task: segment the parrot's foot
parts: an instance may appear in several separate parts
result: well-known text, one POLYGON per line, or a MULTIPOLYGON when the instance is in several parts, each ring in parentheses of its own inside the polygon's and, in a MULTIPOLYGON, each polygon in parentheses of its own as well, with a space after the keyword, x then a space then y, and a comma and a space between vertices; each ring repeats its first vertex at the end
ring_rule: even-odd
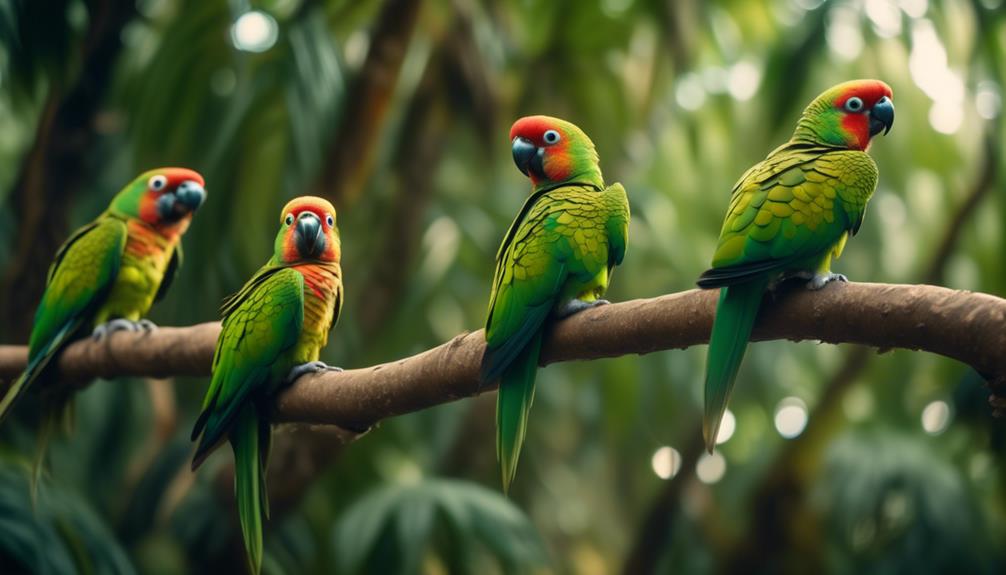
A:
POLYGON ((314 361, 295 366, 289 373, 286 380, 289 385, 303 375, 319 373, 324 371, 343 372, 342 368, 334 366, 330 366, 320 361, 314 361))
POLYGON ((819 290, 833 281, 848 282, 846 275, 838 274, 830 272, 815 274, 806 285, 806 289, 814 291, 819 290))
POLYGON ((147 332, 157 328, 157 326, 148 320, 143 320, 136 322, 121 318, 117 318, 95 327, 92 333, 92 338, 96 341, 100 341, 113 333, 120 331, 127 331, 132 332, 143 331, 147 332))
POLYGON ((560 308, 556 314, 559 319, 568 317, 584 310, 602 305, 610 304, 609 300, 600 299, 589 301, 585 301, 577 299, 573 299, 560 308))

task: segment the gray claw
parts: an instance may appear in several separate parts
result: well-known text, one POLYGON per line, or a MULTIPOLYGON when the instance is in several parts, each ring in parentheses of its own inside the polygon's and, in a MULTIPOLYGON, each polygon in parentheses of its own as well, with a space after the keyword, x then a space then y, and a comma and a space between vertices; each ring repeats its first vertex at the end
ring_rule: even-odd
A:
POLYGON ((117 318, 95 327, 92 333, 92 338, 96 341, 100 341, 107 337, 111 334, 118 331, 127 331, 134 332, 142 329, 142 324, 121 318, 117 318))
POLYGON ((610 304, 609 300, 599 299, 589 302, 577 299, 573 299, 560 308, 556 314, 558 318, 565 318, 589 308, 610 304))
POLYGON ((828 272, 829 273, 815 274, 806 285, 806 288, 813 291, 820 290, 829 283, 834 281, 847 282, 849 281, 845 275, 828 272))
POLYGON ((136 323, 139 329, 145 332, 152 332, 158 329, 158 326, 152 321, 145 318, 136 323))
POLYGON ((314 361, 295 366, 289 373, 286 379, 288 384, 292 383, 300 377, 306 374, 312 374, 324 371, 342 372, 344 370, 340 367, 330 366, 320 361, 314 361))

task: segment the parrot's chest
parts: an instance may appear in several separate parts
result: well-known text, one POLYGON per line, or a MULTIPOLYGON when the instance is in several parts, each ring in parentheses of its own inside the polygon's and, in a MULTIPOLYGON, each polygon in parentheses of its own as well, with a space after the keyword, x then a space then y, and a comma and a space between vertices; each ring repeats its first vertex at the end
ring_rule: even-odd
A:
POLYGON ((308 357, 307 361, 313 361, 317 359, 321 349, 327 345, 329 332, 333 324, 337 303, 341 295, 341 270, 336 266, 312 266, 297 269, 304 277, 304 320, 299 346, 308 357))
POLYGON ((105 319, 121 317, 135 321, 141 318, 149 309, 164 277, 176 243, 148 230, 137 232, 131 226, 119 271, 105 306, 105 319))

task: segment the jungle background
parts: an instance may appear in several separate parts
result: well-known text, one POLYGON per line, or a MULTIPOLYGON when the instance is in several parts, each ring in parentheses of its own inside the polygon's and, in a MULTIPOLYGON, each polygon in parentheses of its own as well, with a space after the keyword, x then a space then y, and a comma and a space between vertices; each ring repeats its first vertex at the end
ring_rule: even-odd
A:
MULTIPOLYGON (((205 175, 209 197, 184 239, 186 262, 171 292, 150 314, 162 326, 216 320, 219 303, 268 258, 280 208, 290 197, 310 193, 326 196, 337 205, 347 294, 344 314, 322 359, 339 366, 360 367, 405 357, 482 326, 497 245, 530 189, 511 161, 507 129, 518 116, 543 112, 575 121, 595 140, 607 181, 626 185, 633 214, 627 258, 615 274, 608 299, 623 300, 690 289, 711 257, 733 181, 790 135, 803 106, 826 87, 851 78, 877 77, 893 86, 897 115, 893 131, 872 146, 882 176, 864 225, 834 268, 857 281, 929 283, 1006 295, 1006 216, 1003 94, 1006 8, 1001 0, 719 0, 394 0, 0 0, 0 328, 4 343, 24 343, 51 255, 71 230, 98 215, 114 193, 144 169, 168 165, 189 166, 205 175)), ((715 456, 701 450, 700 416, 705 347, 542 369, 521 467, 509 499, 501 496, 494 452, 494 393, 393 419, 346 447, 325 431, 278 431, 265 573, 571 573, 725 572, 1003 573, 1006 566, 1006 427, 991 415, 981 377, 951 360, 921 353, 768 341, 749 350, 715 456)), ((26 483, 35 445, 30 415, 9 421, 0 432, 0 564, 5 572, 164 573, 235 571, 242 563, 225 448, 195 475, 188 471, 189 437, 206 379, 98 381, 79 394, 72 435, 54 443, 34 510, 26 483)))

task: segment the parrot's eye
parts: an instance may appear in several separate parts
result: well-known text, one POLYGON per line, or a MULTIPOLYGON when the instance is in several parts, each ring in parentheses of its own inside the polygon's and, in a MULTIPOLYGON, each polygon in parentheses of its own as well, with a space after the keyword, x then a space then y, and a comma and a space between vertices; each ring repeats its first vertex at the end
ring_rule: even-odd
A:
POLYGON ((326 220, 328 227, 333 227, 335 223, 334 219, 332 215, 327 215, 326 220))
POLYGON ((554 144, 560 141, 560 134, 555 130, 548 130, 543 134, 543 139, 546 144, 554 144))
POLYGON ((166 187, 168 182, 166 177, 162 175, 154 175, 148 182, 148 186, 150 190, 157 191, 161 191, 166 187))
POLYGON ((852 112, 860 112, 863 108, 864 104, 861 98, 855 96, 850 98, 846 101, 844 106, 847 111, 852 112))
POLYGON ((293 214, 288 214, 285 218, 285 223, 287 226, 292 225, 294 221, 294 217, 293 214))

